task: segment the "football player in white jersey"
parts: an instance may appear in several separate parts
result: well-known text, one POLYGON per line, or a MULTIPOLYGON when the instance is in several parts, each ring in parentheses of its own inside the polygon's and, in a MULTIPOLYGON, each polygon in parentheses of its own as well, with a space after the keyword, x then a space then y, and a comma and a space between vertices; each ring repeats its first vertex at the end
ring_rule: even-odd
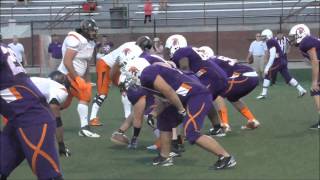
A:
MULTIPOLYGON (((97 117, 98 112, 104 101, 107 97, 111 80, 112 78, 113 83, 118 86, 119 84, 120 67, 123 67, 127 62, 129 60, 139 56, 142 52, 141 48, 135 44, 137 42, 126 42, 113 51, 97 60, 96 68, 97 76, 97 94, 94 99, 91 112, 89 124, 92 126, 101 126, 102 124, 98 116, 97 117)), ((129 116, 131 112, 131 104, 128 99, 126 93, 123 91, 121 91, 122 96, 121 96, 125 114, 125 119, 129 116)))
POLYGON ((80 119, 81 128, 79 132, 79 136, 98 138, 101 136, 92 132, 89 127, 88 122, 88 106, 90 102, 91 98, 91 87, 89 69, 89 62, 92 58, 95 45, 93 40, 96 39, 98 28, 95 21, 92 19, 85 19, 80 24, 80 28, 76 30, 78 32, 73 31, 69 32, 63 43, 62 47, 63 59, 58 69, 61 72, 67 76, 70 82, 71 86, 70 90, 72 95, 76 97, 79 101, 77 109, 80 119))
POLYGON ((68 92, 67 89, 70 86, 66 76, 60 72, 59 71, 55 71, 51 73, 50 72, 49 78, 31 77, 31 80, 45 97, 48 104, 49 104, 50 108, 56 119, 56 137, 58 145, 59 150, 59 154, 67 157, 71 156, 71 154, 70 150, 66 147, 64 143, 63 130, 63 125, 60 111, 62 107, 66 101, 68 96, 68 92))

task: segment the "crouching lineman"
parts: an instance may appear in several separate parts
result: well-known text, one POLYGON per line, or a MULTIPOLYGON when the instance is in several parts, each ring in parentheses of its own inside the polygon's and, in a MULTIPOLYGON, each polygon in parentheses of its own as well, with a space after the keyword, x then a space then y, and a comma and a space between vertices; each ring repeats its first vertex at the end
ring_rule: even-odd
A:
POLYGON ((298 46, 303 56, 310 60, 312 67, 312 79, 311 94, 314 98, 319 117, 318 122, 310 127, 310 129, 320 129, 320 94, 319 79, 319 75, 320 47, 320 40, 310 35, 310 31, 308 27, 303 24, 299 24, 292 27, 289 33, 290 39, 290 43, 296 46, 298 46))
POLYGON ((219 158, 217 162, 211 167, 215 169, 223 169, 232 167, 236 165, 236 161, 219 143, 209 136, 200 134, 200 129, 202 128, 203 122, 208 112, 212 107, 212 98, 206 87, 202 85, 197 81, 185 75, 181 72, 177 70, 159 65, 150 65, 144 58, 139 58, 136 62, 132 61, 127 66, 128 71, 135 75, 136 75, 137 84, 141 84, 141 86, 150 89, 153 94, 166 98, 171 105, 167 108, 174 108, 179 113, 180 119, 170 119, 170 121, 164 119, 157 121, 157 126, 160 131, 160 135, 161 147, 159 156, 153 160, 153 165, 169 166, 173 164, 173 161, 169 154, 171 150, 171 144, 172 128, 176 127, 182 120, 183 124, 184 133, 186 137, 191 144, 197 144, 202 148, 218 156, 219 158))
POLYGON ((23 160, 27 159, 33 173, 41 180, 47 179, 58 180, 63 180, 58 159, 58 154, 55 145, 55 137, 56 123, 47 103, 45 98, 25 73, 25 71, 22 66, 18 61, 13 51, 8 47, 0 43, 0 75, 1 79, 0 84, 0 114, 7 118, 8 122, 1 133, 0 130, 0 145, 1 149, 0 158, 0 180, 6 180, 13 170, 20 165, 23 160))
POLYGON ((71 86, 71 94, 76 97, 79 101, 77 108, 78 113, 80 118, 80 122, 81 128, 78 134, 85 137, 99 138, 101 135, 91 132, 88 124, 88 106, 90 102, 91 98, 91 88, 89 68, 89 61, 91 60, 94 48, 94 40, 96 36, 98 29, 96 22, 92 19, 85 19, 80 24, 80 28, 76 30, 78 32, 73 31, 69 32, 62 45, 63 59, 57 71, 59 71, 68 76, 71 86))
MULTIPOLYGON (((209 47, 200 47, 197 52, 202 53, 202 50, 205 54, 205 58, 203 58, 208 60, 206 61, 211 61, 215 63, 227 74, 228 80, 228 89, 224 92, 223 96, 227 98, 230 103, 247 119, 248 123, 240 128, 244 129, 253 129, 257 128, 260 124, 253 115, 248 107, 241 98, 245 96, 255 89, 259 82, 258 74, 250 67, 240 64, 237 59, 234 59, 222 56, 214 56, 213 50, 209 47)), ((226 132, 231 130, 228 121, 227 108, 222 97, 217 97, 216 101, 218 105, 218 109, 221 119, 222 123, 222 127, 226 130, 226 132)), ((211 129, 211 132, 214 132, 214 129, 211 129)))
POLYGON ((49 78, 31 77, 31 80, 45 97, 49 105, 51 110, 55 117, 56 121, 56 137, 58 145, 59 150, 59 154, 67 157, 71 156, 71 153, 69 149, 65 146, 63 132, 64 134, 63 125, 63 124, 60 111, 63 107, 63 106, 67 99, 68 95, 68 89, 70 85, 69 80, 68 82, 67 76, 58 71, 55 71, 49 74, 49 78))

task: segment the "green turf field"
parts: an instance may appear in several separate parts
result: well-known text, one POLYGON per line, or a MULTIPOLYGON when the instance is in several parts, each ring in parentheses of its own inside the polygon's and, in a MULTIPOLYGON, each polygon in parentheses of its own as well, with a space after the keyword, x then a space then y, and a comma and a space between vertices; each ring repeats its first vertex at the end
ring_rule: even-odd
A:
MULTIPOLYGON (((186 152, 174 161, 175 165, 170 167, 152 167, 151 160, 158 154, 146 151, 145 147, 153 143, 153 134, 146 124, 142 130, 138 150, 130 150, 125 147, 115 146, 109 139, 113 131, 117 129, 123 120, 123 115, 119 92, 116 88, 112 88, 108 99, 104 104, 100 116, 105 126, 93 129, 103 136, 99 139, 80 138, 77 134, 79 127, 79 119, 76 112, 75 100, 70 108, 63 113, 63 120, 65 128, 65 142, 73 153, 69 159, 62 158, 61 163, 65 180, 80 179, 84 180, 107 179, 188 179, 192 180, 203 179, 227 179, 238 180, 249 179, 253 180, 268 179, 295 179, 300 180, 319 179, 319 130, 312 131, 307 128, 316 122, 317 116, 312 98, 308 95, 302 98, 297 98, 297 90, 286 85, 279 75, 277 84, 269 88, 269 98, 260 102, 254 99, 260 92, 261 86, 244 99, 261 123, 261 128, 251 131, 240 131, 240 126, 246 123, 243 117, 230 106, 229 111, 229 116, 232 132, 225 137, 217 139, 228 151, 236 157, 237 165, 234 169, 218 171, 208 170, 208 166, 212 165, 218 158, 196 146, 186 145, 186 152)), ((36 179, 25 161, 21 166, 14 171, 9 179, 16 180, 36 179)), ((307 90, 310 86, 310 70, 293 70, 292 74, 307 90)), ((208 121, 203 129, 204 133, 208 130, 209 125, 208 121)), ((126 134, 131 136, 131 130, 126 134)))

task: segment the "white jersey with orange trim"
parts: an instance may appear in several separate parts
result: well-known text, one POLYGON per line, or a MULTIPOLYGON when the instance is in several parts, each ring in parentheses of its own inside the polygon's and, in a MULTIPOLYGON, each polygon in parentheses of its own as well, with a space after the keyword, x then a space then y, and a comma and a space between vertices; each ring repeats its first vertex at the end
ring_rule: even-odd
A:
POLYGON ((49 104, 52 99, 56 99, 59 103, 61 105, 66 101, 68 94, 68 93, 65 87, 61 84, 48 78, 32 77, 31 76, 31 80, 45 97, 49 104))
MULTIPOLYGON (((62 52, 64 57, 66 52, 67 48, 77 51, 77 53, 73 60, 73 66, 76 72, 79 76, 83 76, 87 70, 88 64, 92 57, 95 45, 94 41, 89 41, 79 33, 72 31, 68 33, 68 34, 64 41, 62 47, 62 52)), ((68 70, 65 66, 63 60, 58 68, 59 71, 65 74, 68 74, 68 70)))
POLYGON ((142 52, 142 51, 139 46, 136 45, 135 42, 127 42, 123 44, 116 49, 112 51, 108 54, 100 58, 101 59, 111 68, 117 61, 120 65, 126 62, 126 61, 130 59, 128 57, 131 55, 135 56, 134 55, 138 54, 138 57, 142 52))

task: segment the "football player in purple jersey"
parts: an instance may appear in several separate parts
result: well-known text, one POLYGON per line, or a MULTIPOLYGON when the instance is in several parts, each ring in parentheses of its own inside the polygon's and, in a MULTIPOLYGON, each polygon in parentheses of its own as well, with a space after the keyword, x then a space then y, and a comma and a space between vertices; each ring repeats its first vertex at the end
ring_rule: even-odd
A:
POLYGON ((256 98, 259 99, 265 99, 267 96, 268 87, 269 87, 273 76, 278 72, 280 72, 280 73, 285 80, 287 84, 292 85, 290 86, 295 87, 298 91, 298 97, 301 97, 306 94, 306 90, 298 83, 298 81, 289 74, 288 68, 286 64, 286 59, 284 54, 279 44, 275 38, 273 38, 273 34, 271 30, 270 29, 266 29, 262 31, 261 35, 266 43, 268 49, 269 55, 269 59, 265 67, 264 72, 265 76, 263 82, 263 88, 261 94, 256 98))
POLYGON ((319 77, 319 72, 320 50, 320 40, 310 35, 310 31, 308 27, 303 24, 299 24, 292 27, 289 33, 290 43, 296 46, 298 46, 303 56, 308 59, 311 63, 312 67, 312 77, 311 94, 314 98, 317 110, 319 115, 319 119, 317 123, 311 126, 310 129, 320 129, 320 98, 319 77))
MULTIPOLYGON (((247 125, 242 129, 253 129, 257 128, 260 124, 254 117, 250 111, 245 104, 238 100, 254 89, 257 84, 255 78, 251 78, 252 82, 248 81, 249 77, 240 76, 239 73, 235 76, 233 76, 233 73, 225 72, 215 61, 207 60, 211 58, 206 54, 204 53, 202 49, 194 47, 184 45, 183 47, 181 42, 174 42, 169 39, 167 42, 166 47, 171 48, 170 51, 172 54, 172 60, 177 66, 179 68, 183 70, 190 70, 196 74, 199 78, 202 84, 204 84, 211 91, 213 98, 213 102, 219 96, 226 97, 230 101, 234 103, 237 108, 245 117, 249 117, 247 125), (246 86, 250 87, 249 90, 241 86, 246 86), (245 81, 249 82, 249 84, 245 83, 238 83, 245 81), (237 86, 242 87, 241 89, 235 88, 237 86), (177 45, 174 44, 179 44, 179 48, 177 45)), ((226 134, 217 134, 215 129, 219 129, 215 127, 216 128, 211 129, 210 133, 215 135, 222 136, 226 134)), ((222 124, 223 128, 228 129, 229 124, 222 124)), ((227 61, 227 57, 223 59, 227 61)), ((221 108, 223 106, 219 103, 221 108)))
MULTIPOLYGON (((258 85, 259 81, 258 74, 250 67, 243 65, 239 64, 237 59, 234 59, 222 56, 214 56, 214 52, 210 49, 201 47, 198 50, 200 54, 203 50, 207 57, 207 61, 212 61, 217 64, 220 68, 224 70, 228 77, 228 88, 225 92, 223 96, 227 98, 231 103, 248 121, 247 125, 240 127, 243 129, 253 129, 257 128, 260 124, 252 113, 248 107, 241 99, 243 97, 251 92, 258 85)), ((227 112, 227 108, 221 97, 219 96, 221 98, 217 98, 216 102, 219 108, 218 109, 222 123, 222 127, 226 127, 227 132, 229 127, 227 112)))
POLYGON ((55 145, 55 137, 56 123, 53 115, 50 110, 45 98, 32 82, 26 74, 24 69, 21 64, 17 61, 16 57, 13 51, 5 45, 0 44, 0 114, 4 116, 8 119, 8 123, 0 134, 1 159, 0 168, 0 172, 1 180, 6 180, 13 170, 26 158, 33 172, 37 177, 39 179, 48 179, 59 180, 63 179, 58 159, 58 154, 55 145))
MULTIPOLYGON (((219 143, 209 136, 203 135, 200 132, 204 120, 209 111, 212 107, 212 98, 210 93, 205 86, 204 86, 198 81, 185 75, 181 72, 179 70, 159 65, 155 65, 137 66, 138 63, 132 62, 128 65, 129 71, 136 77, 136 84, 140 84, 144 87, 150 89, 153 94, 167 99, 169 102, 175 109, 178 113, 180 117, 179 119, 173 119, 169 121, 165 119, 157 121, 157 126, 160 131, 161 148, 159 156, 153 160, 153 165, 169 166, 173 164, 172 158, 169 157, 172 132, 172 128, 177 126, 182 120, 184 133, 191 144, 196 144, 214 154, 219 156, 218 160, 212 168, 217 169, 229 168, 235 166, 236 162, 232 156, 224 150, 219 143)), ((140 58, 139 61, 147 60, 140 58)))

